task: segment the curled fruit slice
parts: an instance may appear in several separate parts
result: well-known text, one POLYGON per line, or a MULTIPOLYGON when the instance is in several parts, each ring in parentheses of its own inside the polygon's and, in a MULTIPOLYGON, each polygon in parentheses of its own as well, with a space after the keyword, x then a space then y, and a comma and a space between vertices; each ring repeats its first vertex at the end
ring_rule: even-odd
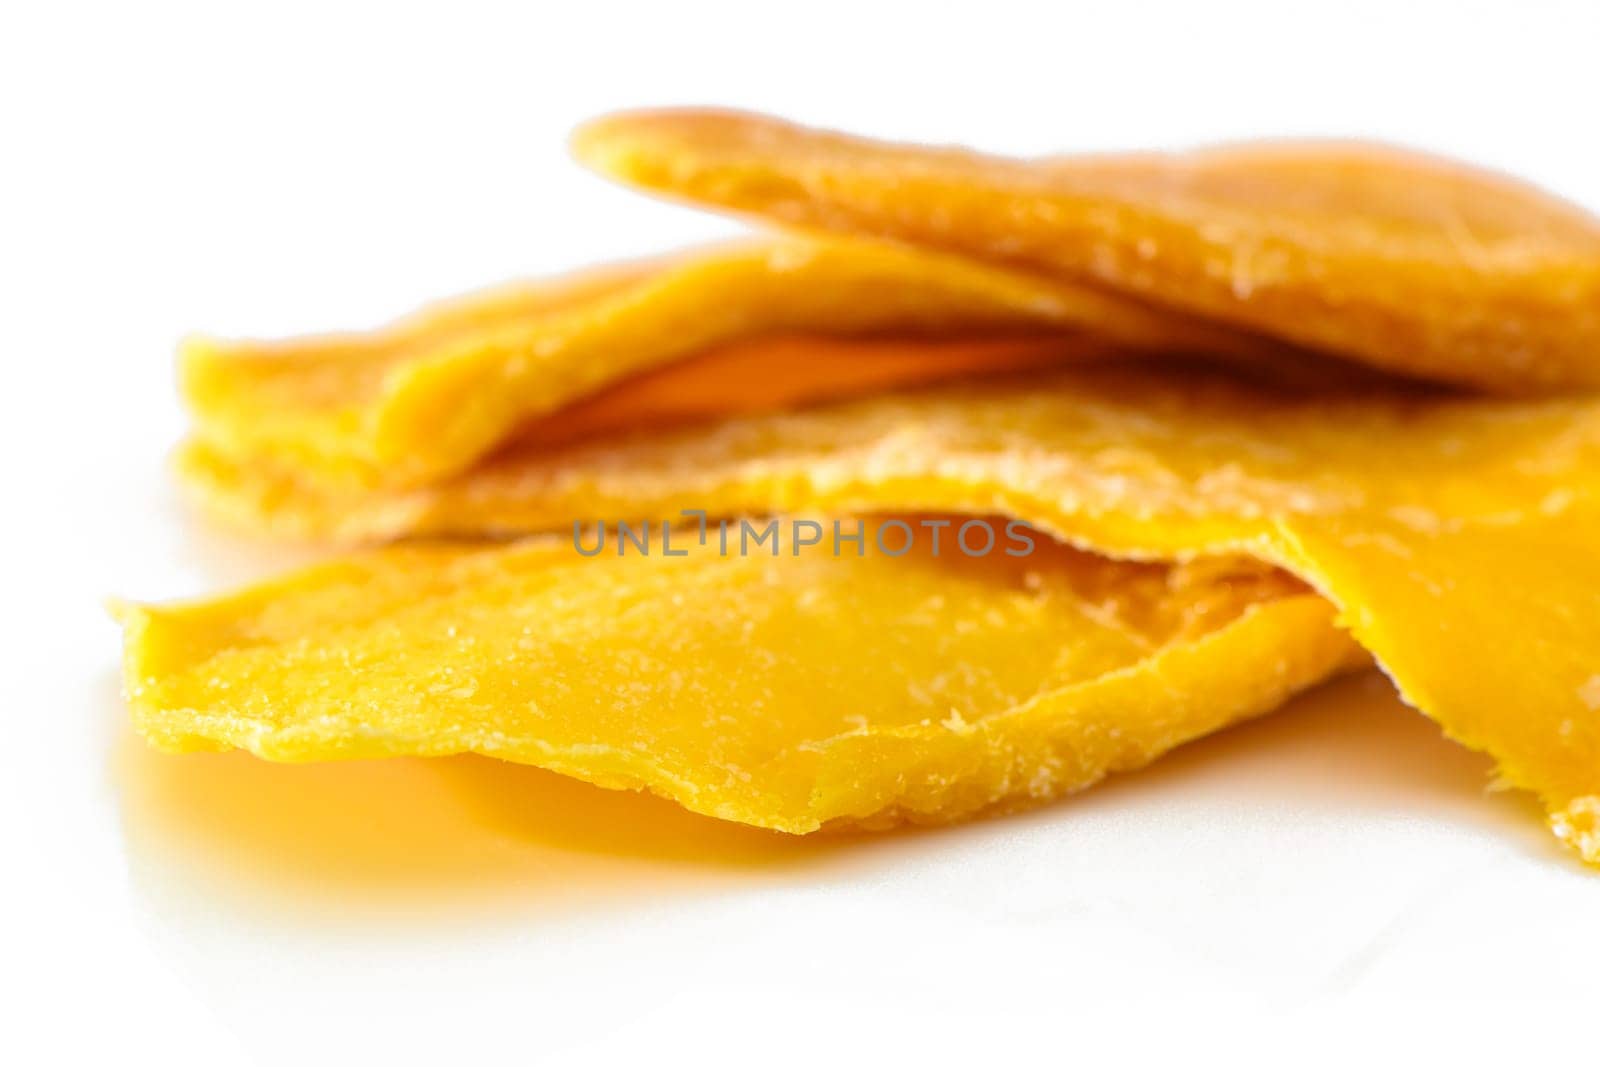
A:
POLYGON ((128 690, 142 731, 166 747, 238 746, 277 760, 476 751, 669 796, 698 811, 799 833, 832 823, 954 818, 988 806, 1065 793, 1285 698, 1369 655, 1451 736, 1496 758, 1504 782, 1539 794, 1558 838, 1600 864, 1600 399, 1471 399, 1377 373, 1512 393, 1600 386, 1600 222, 1533 189, 1449 162, 1359 145, 1288 145, 1157 156, 1021 161, 870 142, 730 113, 671 112, 615 116, 581 133, 578 152, 604 170, 649 188, 835 236, 745 245, 470 299, 373 335, 264 346, 191 343, 183 367, 197 433, 182 455, 186 478, 211 508, 277 532, 349 538, 525 533, 602 520, 732 516, 1006 516, 1054 535, 1038 558, 722 554, 700 539, 683 557, 585 556, 563 540, 501 547, 404 547, 318 568, 205 604, 126 609, 128 690), (1166 352, 1221 356, 1233 374, 1155 363, 1166 352), (840 404, 841 399, 938 382, 943 387, 840 404), (1089 368, 1086 355, 1144 356, 1089 368), (1311 351, 1342 357, 1334 375, 1311 351))
POLYGON ((236 746, 278 761, 471 751, 544 767, 614 788, 646 788, 708 815, 797 833, 831 824, 953 819, 996 804, 1039 800, 1085 787, 1108 773, 1140 766, 1176 744, 1277 706, 1295 692, 1366 660, 1334 626, 1331 606, 1279 571, 1235 558, 1176 565, 1120 563, 1040 541, 1028 558, 932 551, 925 539, 907 556, 832 554, 832 545, 779 555, 725 555, 679 528, 671 556, 581 556, 567 540, 499 548, 403 547, 313 569, 218 600, 167 607, 126 607, 127 686, 139 730, 172 750, 236 746))
POLYGON ((1097 286, 1415 376, 1505 391, 1600 385, 1600 220, 1531 187, 1453 162, 1395 149, 1339 143, 1307 143, 1216 149, 1182 154, 1023 161, 954 150, 882 143, 740 113, 686 110, 626 113, 595 121, 577 134, 574 147, 582 160, 621 180, 693 201, 802 227, 889 238, 1097 286))
POLYGON ((939 359, 940 346, 976 336, 1003 349, 993 360, 1002 368, 1070 360, 1115 348, 1206 353, 1259 363, 1273 347, 1239 332, 1200 323, 1081 286, 1056 283, 936 254, 859 241, 794 240, 723 247, 652 264, 637 264, 532 286, 512 287, 457 301, 373 334, 270 343, 189 340, 181 354, 183 388, 200 436, 216 449, 299 469, 303 477, 336 485, 420 485, 468 466, 523 426, 574 405, 616 383, 727 345, 766 342, 783 335, 888 338, 929 343, 926 359, 904 359, 854 375, 841 365, 827 384, 832 395, 975 372, 972 361, 939 359))
POLYGON ((1403 695, 1457 739, 1497 758, 1505 782, 1540 794, 1568 841, 1594 859, 1600 846, 1588 812, 1600 790, 1600 498, 1600 401, 1580 398, 1513 401, 1364 390, 1333 394, 1286 392, 1192 369, 1083 369, 1018 380, 945 388, 561 450, 511 454, 446 485, 408 493, 324 497, 258 468, 238 469, 217 456, 191 455, 191 474, 215 503, 271 528, 317 534, 372 535, 548 529, 576 519, 668 518, 689 507, 724 515, 777 510, 1003 513, 1030 521, 1073 544, 1116 558, 1185 559, 1202 554, 1242 553, 1295 573, 1340 608, 1341 622, 1397 683, 1403 695))

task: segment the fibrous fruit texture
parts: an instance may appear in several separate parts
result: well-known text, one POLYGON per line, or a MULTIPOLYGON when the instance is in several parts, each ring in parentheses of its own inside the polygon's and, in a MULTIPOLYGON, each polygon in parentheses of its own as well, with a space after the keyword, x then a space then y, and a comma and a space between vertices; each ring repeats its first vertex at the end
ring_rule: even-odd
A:
POLYGON ((1576 209, 1509 180, 1396 150, 1320 144, 1027 162, 863 141, 750 116, 685 111, 617 116, 581 133, 579 153, 612 174, 673 195, 813 231, 468 298, 375 334, 272 344, 194 342, 183 364, 196 430, 179 455, 182 478, 207 511, 260 532, 344 542, 406 541, 207 602, 126 608, 128 690, 139 729, 162 748, 238 747, 283 760, 473 751, 670 797, 696 811, 780 830, 944 820, 1073 791, 1375 659, 1409 703, 1497 762, 1501 782, 1539 795, 1558 837, 1595 863, 1600 857, 1600 401, 1583 391, 1600 381, 1600 226, 1576 209), (729 544, 717 521, 820 535, 729 544), (990 550, 973 555, 953 535, 971 523, 991 531, 990 550), (618 537, 618 521, 655 531, 654 552, 618 537), (1014 523, 1026 533, 1027 553, 994 547, 1014 523), (921 533, 896 552, 878 538, 888 528, 921 533))

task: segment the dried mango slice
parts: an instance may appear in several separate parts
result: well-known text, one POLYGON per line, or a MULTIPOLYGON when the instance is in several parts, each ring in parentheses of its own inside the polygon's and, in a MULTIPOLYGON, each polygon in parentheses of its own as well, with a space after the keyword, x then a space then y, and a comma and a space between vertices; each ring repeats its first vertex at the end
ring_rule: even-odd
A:
POLYGON ((829 824, 948 820, 999 804, 1048 799, 1145 763, 1176 744, 1277 706, 1294 693, 1366 659, 1334 625, 1332 607, 1282 572, 1242 559, 1214 559, 1186 565, 1119 563, 1041 541, 1031 557, 933 555, 925 539, 912 554, 721 555, 712 537, 702 547, 683 527, 677 557, 580 556, 569 541, 527 542, 509 547, 403 547, 309 570, 217 600, 167 607, 126 607, 127 685, 138 728, 160 747, 177 750, 236 746, 277 761, 473 752, 540 766, 613 788, 646 788, 708 815, 801 834, 829 824))
POLYGON ((1248 541, 1281 516, 1517 516, 1596 490, 1600 465, 1600 401, 1587 398, 1497 400, 1385 389, 1285 389, 1184 367, 1154 366, 1140 373, 1084 368, 950 386, 550 448, 540 442, 506 451, 453 479, 416 490, 346 493, 303 482, 297 469, 247 462, 194 441, 179 454, 183 480, 209 514, 251 530, 287 537, 352 542, 408 536, 506 535, 559 528, 577 518, 673 518, 679 506, 706 506, 715 514, 807 507, 847 510, 986 508, 1083 528, 1091 545, 1169 555, 1248 541), (950 497, 944 483, 952 480, 971 494, 950 497))
MULTIPOLYGON (((492 472, 563 445, 716 420, 720 417, 778 411, 949 379, 991 377, 1128 356, 1088 336, 1045 335, 1001 338, 889 340, 777 335, 740 341, 626 378, 516 430, 498 454, 512 458, 483 461, 479 466, 492 472)), ((237 451, 200 434, 180 447, 176 467, 181 479, 204 510, 227 522, 279 535, 354 540, 422 530, 411 503, 436 498, 452 518, 438 532, 477 534, 502 529, 493 509, 517 506, 484 489, 480 470, 438 482, 441 493, 416 495, 403 489, 374 491, 324 478, 322 469, 293 457, 237 451), (470 497, 488 500, 488 510, 463 502, 455 491, 463 486, 470 497), (388 520, 374 521, 374 508, 390 511, 388 520)), ((1234 371, 1256 380, 1303 389, 1339 389, 1371 380, 1359 370, 1307 354, 1292 364, 1234 354, 1224 358, 1234 371)), ((526 524, 507 518, 508 531, 526 532, 526 524)))
POLYGON ((1600 385, 1600 220, 1531 187, 1453 162, 1395 149, 1332 142, 1229 148, 1180 154, 1022 161, 955 150, 882 143, 734 112, 684 110, 623 113, 580 129, 573 143, 581 160, 618 179, 688 200, 808 228, 889 238, 1107 288, 1417 377, 1506 391, 1600 385))
POLYGON ((1600 400, 1579 398, 1514 401, 1373 390, 1336 394, 1287 392, 1193 370, 1080 369, 1010 381, 938 389, 542 453, 513 453, 440 487, 360 498, 318 496, 286 477, 196 454, 191 476, 210 479, 211 497, 276 530, 348 535, 543 530, 579 519, 672 518, 686 506, 723 514, 781 510, 1001 513, 1027 519, 1074 544, 1120 558, 1183 559, 1199 554, 1244 553, 1298 574, 1340 608, 1342 623, 1392 677, 1406 697, 1456 738, 1497 758, 1505 782, 1539 793, 1566 839, 1592 861, 1600 861, 1594 814, 1600 789, 1600 607, 1600 400))
MULTIPOLYGON (((778 334, 954 336, 1051 332, 1058 340, 1057 360, 1108 346, 1230 354, 1258 361, 1270 346, 1256 339, 1082 287, 1049 282, 936 254, 859 241, 793 240, 724 247, 652 264, 637 264, 537 285, 504 289, 453 303, 374 334, 262 344, 191 340, 180 353, 183 390, 201 435, 216 448, 297 468, 308 478, 336 484, 418 485, 465 467, 530 421, 535 422, 617 382, 721 345, 778 334)), ((901 360, 898 379, 923 381, 964 370, 937 357, 926 364, 901 360)), ((836 368, 835 394, 852 389, 852 376, 836 368)))
POLYGON ((440 303, 379 330, 282 341, 228 341, 202 336, 187 338, 179 350, 179 386, 201 432, 216 444, 239 454, 263 453, 334 480, 376 481, 370 470, 377 464, 370 411, 396 373, 428 354, 470 347, 476 339, 493 338, 630 289, 663 270, 666 263, 645 261, 599 268, 562 279, 505 285, 440 303))
POLYGON ((949 341, 933 339, 903 340, 777 336, 741 341, 625 379, 518 429, 507 444, 523 452, 734 416, 801 408, 826 402, 957 378, 973 378, 1057 367, 1114 353, 1092 337, 1040 336, 949 341))
MULTIPOLYGON (((1452 737, 1497 756, 1501 784, 1533 790, 1548 801, 1558 820, 1593 806, 1600 791, 1600 553, 1595 552, 1600 526, 1600 500, 1558 495, 1530 513, 1506 513, 1463 519, 1408 511, 1385 522, 1348 518, 1333 522, 1286 521, 1278 540, 1286 554, 1302 561, 1296 568, 1339 605, 1353 634, 1385 664, 1407 702, 1434 714, 1452 737)), ((1600 862, 1600 825, 1571 839, 1590 862, 1600 862)))

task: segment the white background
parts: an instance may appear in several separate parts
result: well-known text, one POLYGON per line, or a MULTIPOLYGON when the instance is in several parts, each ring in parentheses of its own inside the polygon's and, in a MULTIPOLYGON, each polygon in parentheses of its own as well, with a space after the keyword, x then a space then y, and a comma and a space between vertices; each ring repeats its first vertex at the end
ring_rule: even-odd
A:
POLYGON ((677 1052, 714 1062, 927 1057, 998 1063, 1143 1054, 1386 1058, 1397 1049, 1575 1062, 1594 1048, 1600 884, 1555 849, 1525 798, 1485 793, 1487 764, 1393 701, 1380 678, 1354 679, 1080 798, 1022 817, 841 845, 778 840, 529 771, 467 760, 287 769, 233 757, 157 758, 130 739, 117 691, 118 635, 99 605, 107 593, 158 599, 209 590, 289 565, 294 554, 198 529, 174 503, 161 463, 182 427, 171 384, 171 350, 185 330, 267 335, 375 323, 427 299, 486 283, 669 246, 732 227, 616 189, 566 161, 563 137, 579 119, 621 105, 719 102, 877 134, 1021 152, 1160 146, 1269 134, 1356 134, 1409 142, 1512 169, 1600 207, 1600 21, 1594 4, 1325 3, 873 5, 869 3, 443 6, 428 12, 390 4, 8 4, 0 21, 0 340, 4 346, 4 734, 0 741, 5 996, 0 1042, 50 1061, 86 1051, 172 1064, 373 1058, 653 1062, 677 1052))

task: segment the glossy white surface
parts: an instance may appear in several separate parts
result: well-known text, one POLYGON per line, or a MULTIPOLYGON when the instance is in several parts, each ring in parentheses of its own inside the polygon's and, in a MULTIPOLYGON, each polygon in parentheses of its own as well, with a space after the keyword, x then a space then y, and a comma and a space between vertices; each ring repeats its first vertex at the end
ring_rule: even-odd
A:
POLYGON ((184 330, 266 335, 370 324, 449 292, 730 232, 731 225, 619 191, 565 160, 562 138, 577 120, 619 105, 729 103, 885 135, 1023 152, 1168 145, 1270 134, 1376 135, 1508 167, 1599 208, 1597 9, 1587 4, 1082 5, 873 6, 857 2, 548 9, 449 4, 433 12, 283 2, 246 15, 203 4, 29 5, 0 14, 0 325, 5 354, 5 681, 3 761, 5 1045, 55 1060, 86 1052, 167 1064, 519 1058, 604 1062, 916 1058, 1000 1063, 1135 1053, 1341 1060, 1400 1052, 1570 1058, 1593 1043, 1600 886, 1548 842, 1529 801, 1485 792, 1486 765, 1394 701, 1379 677, 1351 680, 1077 799, 1020 817, 849 844, 778 841, 529 771, 471 762, 283 769, 232 757, 158 758, 129 738, 116 688, 117 634, 99 604, 108 593, 158 599, 208 590, 288 566, 295 554, 195 529, 174 502, 160 463, 180 429, 170 352, 184 330))

